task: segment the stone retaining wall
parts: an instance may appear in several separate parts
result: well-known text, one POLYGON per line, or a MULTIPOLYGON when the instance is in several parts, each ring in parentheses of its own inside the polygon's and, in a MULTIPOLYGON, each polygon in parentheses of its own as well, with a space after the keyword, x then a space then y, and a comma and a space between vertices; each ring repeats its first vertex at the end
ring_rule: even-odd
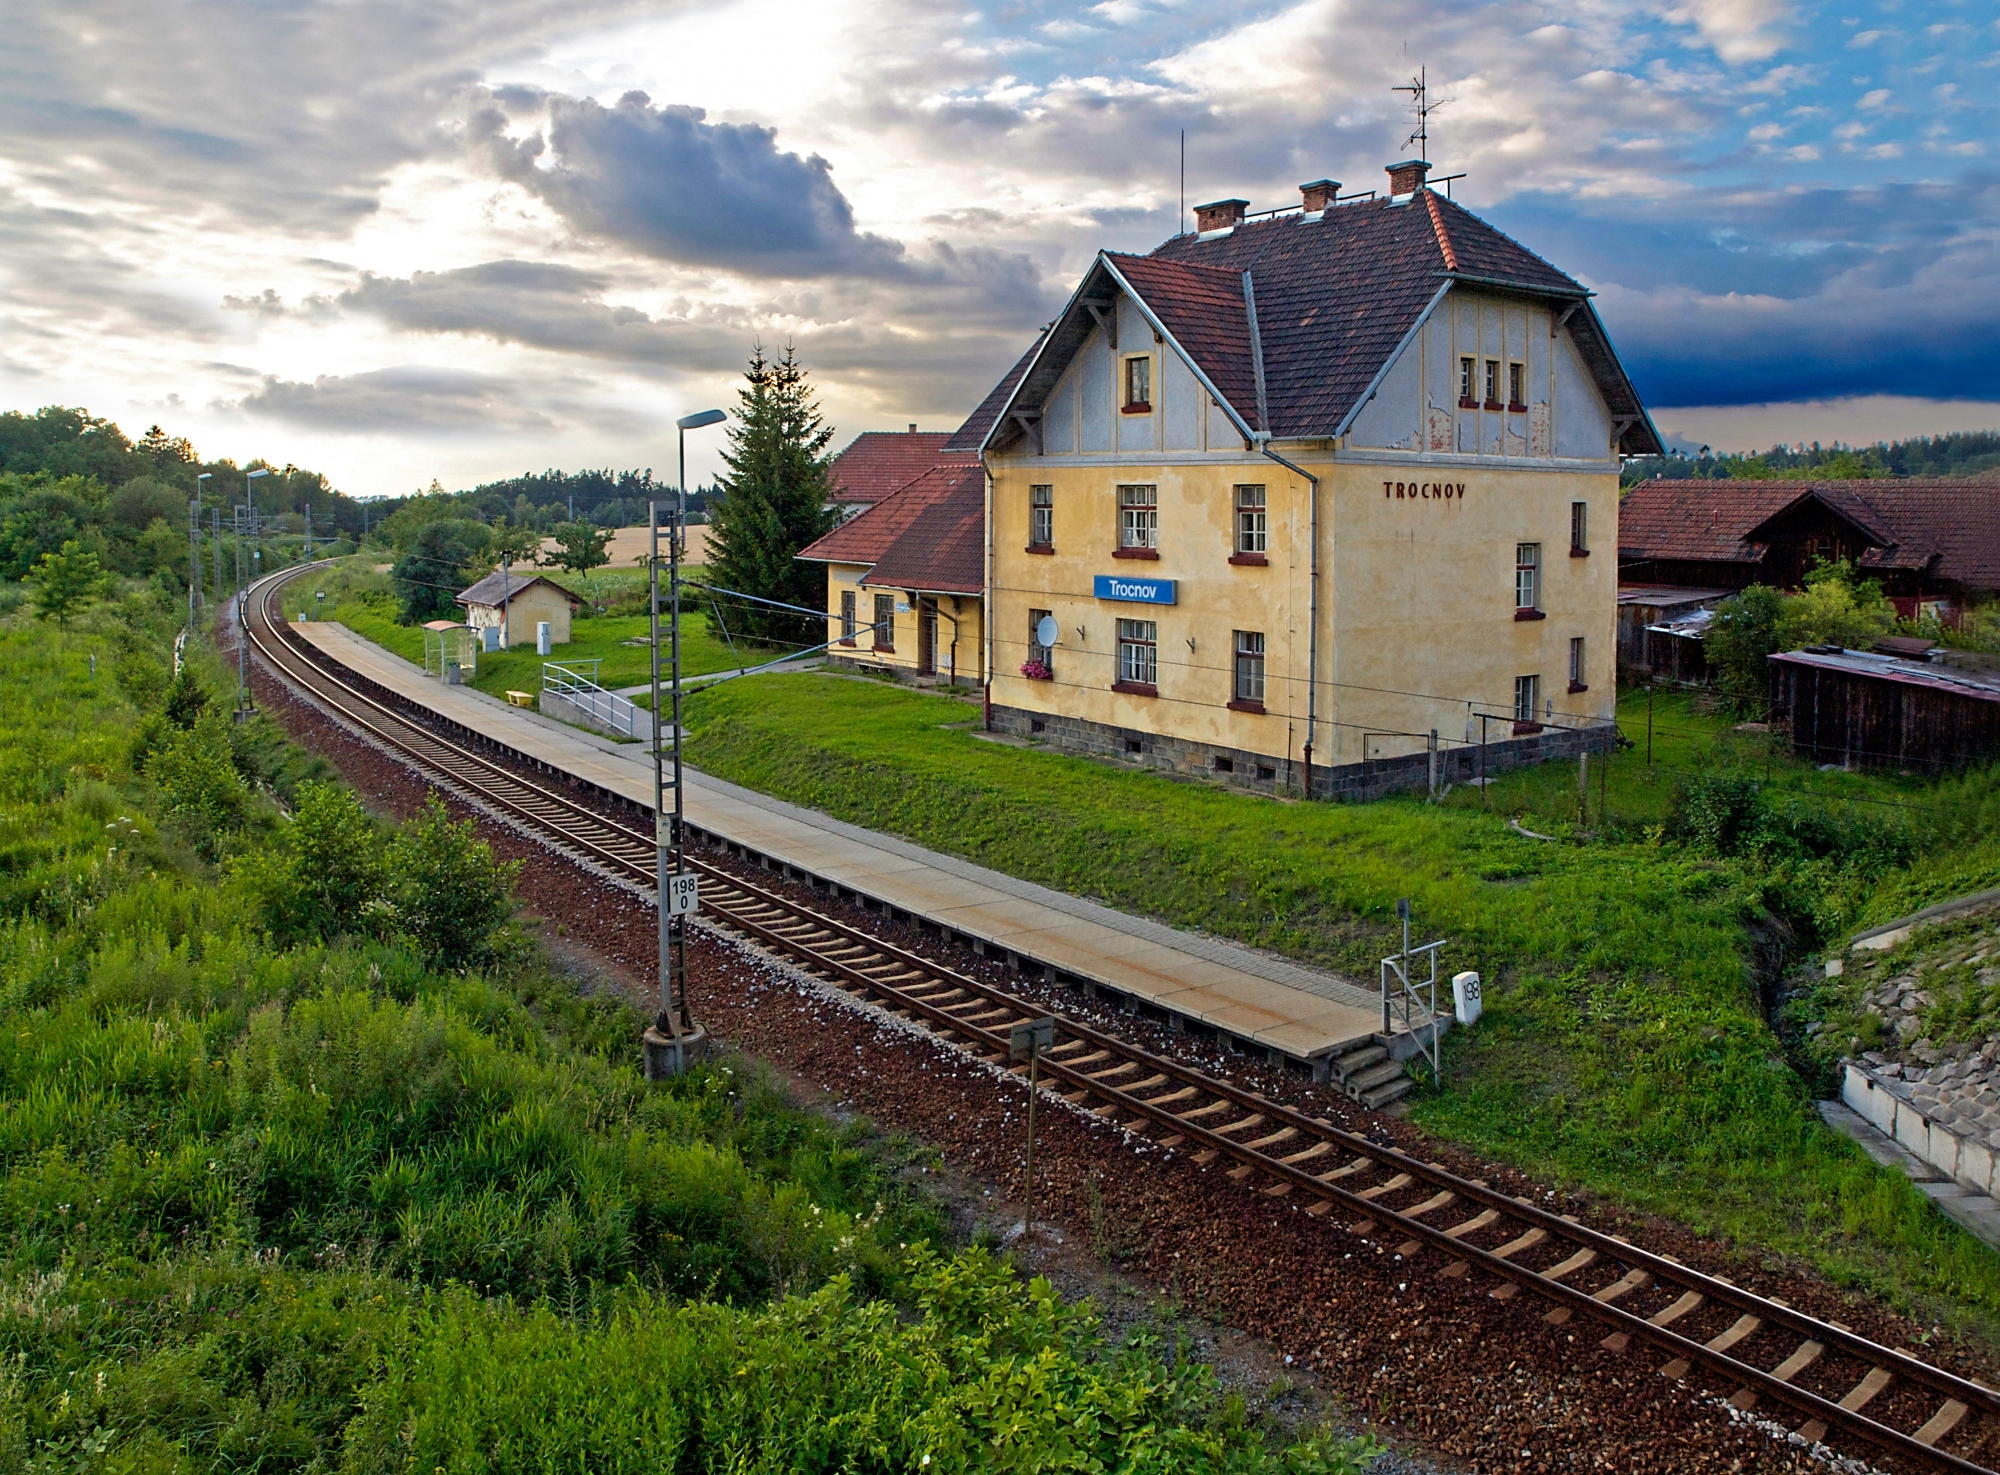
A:
POLYGON ((1967 1187, 1991 1195, 2000 1194, 2000 1184, 1995 1181, 1996 1159, 2000 1159, 2000 1089, 1989 1074, 1953 1072, 1943 1079, 1931 1079, 1933 1072, 1919 1071, 1914 1081, 1878 1072, 1860 1061, 1848 1060, 1846 1064, 1841 1098, 1850 1108, 1932 1166, 1967 1187))
MULTIPOLYGON (((1303 764, 1277 757, 996 704, 990 709, 994 731, 1036 739, 1058 748, 1116 758, 1193 777, 1217 779, 1258 792, 1296 794, 1303 785, 1303 764)), ((1315 766, 1311 779, 1314 799, 1364 801, 1429 787, 1431 754, 1418 753, 1334 766, 1315 766)), ((1538 734, 1489 742, 1484 748, 1484 771, 1489 778, 1532 763, 1612 751, 1618 740, 1614 725, 1585 728, 1546 728, 1538 734)), ((1481 748, 1477 745, 1441 746, 1436 756, 1439 787, 1471 781, 1481 774, 1481 748)))

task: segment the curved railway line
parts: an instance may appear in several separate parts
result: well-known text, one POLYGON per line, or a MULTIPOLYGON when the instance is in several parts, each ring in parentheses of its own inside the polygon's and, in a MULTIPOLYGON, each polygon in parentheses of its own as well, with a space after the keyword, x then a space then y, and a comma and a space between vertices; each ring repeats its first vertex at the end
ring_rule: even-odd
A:
MULTIPOLYGON (((1668 1379, 1698 1377, 1735 1407, 1851 1457, 1869 1447, 1910 1468, 1994 1473, 2000 1450, 2000 1392, 1751 1291, 1133 1045, 1077 1020, 1056 1016, 1055 1048, 1041 1059, 1044 1083, 1073 1105, 1146 1140, 1222 1169, 1246 1191, 1299 1204, 1305 1212, 1440 1276, 1454 1278, 1553 1323, 1593 1328, 1610 1351, 1655 1358, 1668 1379)), ((916 1022, 992 1063, 1008 1060, 1009 1027, 1046 1010, 689 856, 708 917, 855 996, 916 1022)), ((630 827, 430 730, 295 635, 273 605, 293 568, 252 587, 247 637, 273 673, 417 768, 434 773, 568 848, 650 888, 655 870, 652 830, 630 827)))

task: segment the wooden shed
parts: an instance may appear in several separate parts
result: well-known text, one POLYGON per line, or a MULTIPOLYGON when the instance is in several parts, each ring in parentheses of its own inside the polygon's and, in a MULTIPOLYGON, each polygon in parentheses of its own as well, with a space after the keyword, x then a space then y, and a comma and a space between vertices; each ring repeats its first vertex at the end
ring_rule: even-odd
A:
POLYGON ((1886 766, 1931 773, 1962 768, 2000 758, 2000 672, 1971 657, 1948 655, 1930 661, 1823 645, 1770 656, 1773 721, 1789 729, 1796 753, 1817 763, 1856 767, 1886 766))

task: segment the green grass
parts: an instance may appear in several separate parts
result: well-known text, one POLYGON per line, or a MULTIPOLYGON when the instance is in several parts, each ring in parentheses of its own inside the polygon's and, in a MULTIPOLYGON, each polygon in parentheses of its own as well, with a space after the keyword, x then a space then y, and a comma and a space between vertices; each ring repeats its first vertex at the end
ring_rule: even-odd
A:
POLYGON ((1420 1097, 1414 1115, 1426 1127, 1471 1147, 1746 1243, 1800 1255, 1842 1282, 1872 1288, 1907 1306, 1991 1322, 2000 1317, 2000 1259, 1935 1213, 1919 1193, 1821 1125, 1807 1087, 1761 1015, 1752 964, 1752 927, 1769 927, 1767 902, 1809 884, 1836 909, 1861 885, 1853 876, 1708 856, 1665 837, 1674 778, 1754 762, 1776 785, 1914 802, 1923 796, 1905 780, 1816 773, 1681 701, 1656 703, 1653 768, 1645 766, 1643 697, 1638 705, 1639 748, 1611 759, 1606 787, 1614 822, 1601 825, 1593 776, 1589 841, 1536 842, 1509 831, 1508 817, 1568 838, 1578 831, 1574 764, 1521 772, 1431 806, 1410 798, 1356 806, 1280 802, 1095 760, 984 743, 963 729, 963 705, 889 685, 800 675, 753 678, 690 698, 691 760, 707 772, 1030 879, 1184 926, 1200 927, 1369 979, 1395 935, 1395 900, 1412 897, 1423 936, 1449 936, 1448 967, 1478 969, 1488 982, 1486 1022, 1447 1041, 1447 1088, 1420 1097))
MULTIPOLYGON (((1268 1435, 1191 1360, 1106 1339, 1091 1314, 977 1252, 941 1255, 942 1212, 902 1185, 913 1149, 802 1112, 742 1061, 710 1064, 655 1088, 635 1068, 641 1017, 612 994, 584 992, 505 926, 490 936, 482 968, 437 973, 400 939, 398 914, 360 913, 359 934, 278 940, 259 925, 262 882, 286 868, 307 818, 287 824, 270 794, 293 791, 313 767, 261 721, 233 725, 213 763, 259 784, 221 824, 219 867, 131 759, 145 731, 150 775, 182 731, 162 708, 174 605, 142 591, 61 631, 0 615, 0 1469, 158 1475, 753 1469, 1079 1468, 1352 1474, 1360 1449, 1337 1439, 1268 1435)), ((190 655, 217 699, 233 675, 198 645, 190 655)))
MULTIPOLYGON (((422 629, 396 623, 396 604, 386 576, 374 572, 371 564, 350 560, 326 573, 305 576, 286 588, 284 604, 288 618, 309 607, 409 661, 421 665, 425 655, 422 629), (322 588, 328 593, 323 603, 313 597, 322 588)), ((611 690, 646 682, 650 675, 649 618, 646 614, 591 615, 587 607, 573 619, 571 642, 555 647, 548 661, 571 665, 597 659, 597 683, 611 690)), ((682 668, 687 675, 702 675, 774 658, 779 653, 741 643, 735 650, 710 632, 707 620, 698 615, 682 620, 682 668)), ((473 688, 498 696, 509 690, 541 691, 543 661, 530 640, 513 650, 479 654, 473 688)), ((645 576, 632 570, 598 570, 587 581, 571 578, 569 586, 587 592, 592 601, 628 601, 645 589, 645 576)))

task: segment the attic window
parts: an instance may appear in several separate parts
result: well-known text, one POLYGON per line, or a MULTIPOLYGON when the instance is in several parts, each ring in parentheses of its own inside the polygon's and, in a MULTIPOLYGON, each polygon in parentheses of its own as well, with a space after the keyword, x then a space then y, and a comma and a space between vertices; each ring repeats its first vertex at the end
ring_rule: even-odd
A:
POLYGON ((1526 365, 1519 361, 1508 364, 1508 402, 1510 411, 1520 412, 1525 410, 1526 365))
POLYGON ((1149 356, 1129 356, 1124 362, 1124 387, 1122 407, 1125 413, 1149 413, 1151 409, 1151 360, 1149 356))
POLYGON ((1484 390, 1485 408, 1498 411, 1502 406, 1499 396, 1500 386, 1500 360, 1487 359, 1484 368, 1484 390))
POLYGON ((1459 404, 1461 408, 1477 408, 1475 393, 1476 359, 1471 356, 1463 356, 1460 360, 1459 404))

